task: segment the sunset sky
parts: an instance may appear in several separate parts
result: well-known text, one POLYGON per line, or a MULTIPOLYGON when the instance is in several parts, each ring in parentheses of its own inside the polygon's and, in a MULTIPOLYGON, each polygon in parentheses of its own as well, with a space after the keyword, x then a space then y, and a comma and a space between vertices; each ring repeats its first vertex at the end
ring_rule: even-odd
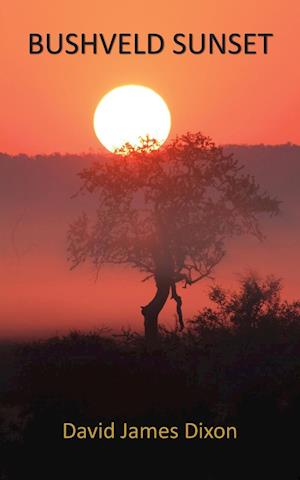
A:
POLYGON ((288 142, 300 143, 300 97, 299 93, 300 75, 298 44, 300 6, 297 0, 278 1, 244 2, 238 0, 186 1, 163 2, 155 0, 146 5, 136 0, 103 3, 95 0, 80 2, 53 0, 49 2, 15 0, 2 2, 0 7, 1 37, 0 43, 1 65, 0 91, 1 109, 0 119, 1 151, 11 153, 81 152, 100 147, 92 127, 92 117, 98 101, 110 89, 123 84, 141 84, 154 89, 163 97, 169 106, 172 116, 171 136, 190 130, 200 130, 213 137, 217 143, 261 143, 274 144, 288 142), (174 55, 168 50, 153 56, 112 54, 108 55, 28 55, 28 37, 30 32, 50 33, 67 32, 87 33, 102 32, 109 35, 115 32, 141 33, 156 32, 170 39, 174 33, 271 32, 275 35, 270 42, 270 53, 266 55, 174 55))

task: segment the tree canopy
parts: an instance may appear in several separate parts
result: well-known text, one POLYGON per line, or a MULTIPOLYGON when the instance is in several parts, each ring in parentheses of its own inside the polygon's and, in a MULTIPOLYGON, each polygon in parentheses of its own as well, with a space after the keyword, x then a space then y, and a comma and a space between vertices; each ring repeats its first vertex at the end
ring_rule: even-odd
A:
MULTIPOLYGON (((82 183, 81 192, 94 194, 97 200, 96 212, 93 218, 84 213, 70 226, 68 236, 68 253, 73 267, 87 260, 91 260, 97 270, 104 264, 125 264, 146 273, 146 278, 154 277, 159 291, 161 281, 167 283, 177 304, 179 315, 181 311, 175 284, 183 280, 184 286, 191 285, 208 276, 225 255, 227 238, 247 233, 262 239, 258 216, 263 213, 271 215, 279 212, 279 202, 261 189, 252 176, 248 175, 232 154, 227 154, 209 138, 199 133, 189 133, 177 137, 165 147, 152 150, 156 140, 146 139, 138 150, 126 145, 121 155, 112 155, 79 173, 82 183)), ((158 314, 164 304, 164 300, 155 305, 158 314)))

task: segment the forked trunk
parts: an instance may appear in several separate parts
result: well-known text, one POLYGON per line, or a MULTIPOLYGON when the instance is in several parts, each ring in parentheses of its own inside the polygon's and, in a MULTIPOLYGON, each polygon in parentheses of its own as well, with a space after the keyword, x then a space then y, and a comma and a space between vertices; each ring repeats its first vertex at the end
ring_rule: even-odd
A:
POLYGON ((156 276, 156 284, 157 290, 153 298, 150 303, 140 308, 144 317, 145 338, 146 344, 148 348, 152 348, 156 346, 158 341, 158 317, 168 298, 170 291, 171 285, 171 281, 165 277, 156 276))

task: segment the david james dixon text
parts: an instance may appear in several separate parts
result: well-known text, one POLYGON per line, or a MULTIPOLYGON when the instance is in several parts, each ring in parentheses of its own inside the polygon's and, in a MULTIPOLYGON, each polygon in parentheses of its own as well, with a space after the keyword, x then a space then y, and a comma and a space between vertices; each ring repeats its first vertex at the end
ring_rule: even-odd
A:
POLYGON ((236 439, 238 434, 236 426, 225 426, 217 425, 209 426, 201 422, 196 423, 192 422, 188 422, 181 426, 141 426, 131 425, 126 422, 118 425, 113 421, 108 424, 100 422, 96 425, 77 425, 71 422, 63 422, 63 439, 68 440, 112 440, 116 439, 127 440, 145 440, 149 439, 174 440, 181 438, 188 440, 225 440, 236 439))
POLYGON ((81 54, 106 55, 112 54, 125 55, 156 55, 166 50, 176 55, 188 53, 195 55, 207 54, 232 55, 242 54, 247 55, 268 54, 270 50, 270 41, 273 33, 200 33, 196 34, 190 33, 176 33, 169 39, 158 33, 139 34, 135 33, 113 33, 109 34, 99 33, 41 33, 34 32, 29 34, 29 54, 33 55, 46 54, 56 55, 60 54, 69 55, 81 54))

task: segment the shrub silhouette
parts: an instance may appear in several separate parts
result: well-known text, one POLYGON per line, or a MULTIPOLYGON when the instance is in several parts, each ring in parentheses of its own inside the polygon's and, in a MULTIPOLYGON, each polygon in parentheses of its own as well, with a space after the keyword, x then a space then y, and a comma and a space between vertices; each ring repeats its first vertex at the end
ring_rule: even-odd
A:
POLYGON ((210 291, 209 296, 210 300, 215 304, 215 308, 208 307, 204 308, 193 322, 195 328, 200 334, 204 328, 227 328, 247 333, 250 333, 256 330, 261 333, 263 329, 270 329, 271 336, 270 341, 274 336, 275 332, 279 329, 283 333, 288 328, 291 330, 297 327, 299 319, 300 309, 300 305, 299 301, 292 302, 282 301, 281 298, 282 287, 281 280, 271 276, 261 280, 256 274, 250 274, 241 279, 239 291, 231 292, 219 286, 213 286, 210 291))

